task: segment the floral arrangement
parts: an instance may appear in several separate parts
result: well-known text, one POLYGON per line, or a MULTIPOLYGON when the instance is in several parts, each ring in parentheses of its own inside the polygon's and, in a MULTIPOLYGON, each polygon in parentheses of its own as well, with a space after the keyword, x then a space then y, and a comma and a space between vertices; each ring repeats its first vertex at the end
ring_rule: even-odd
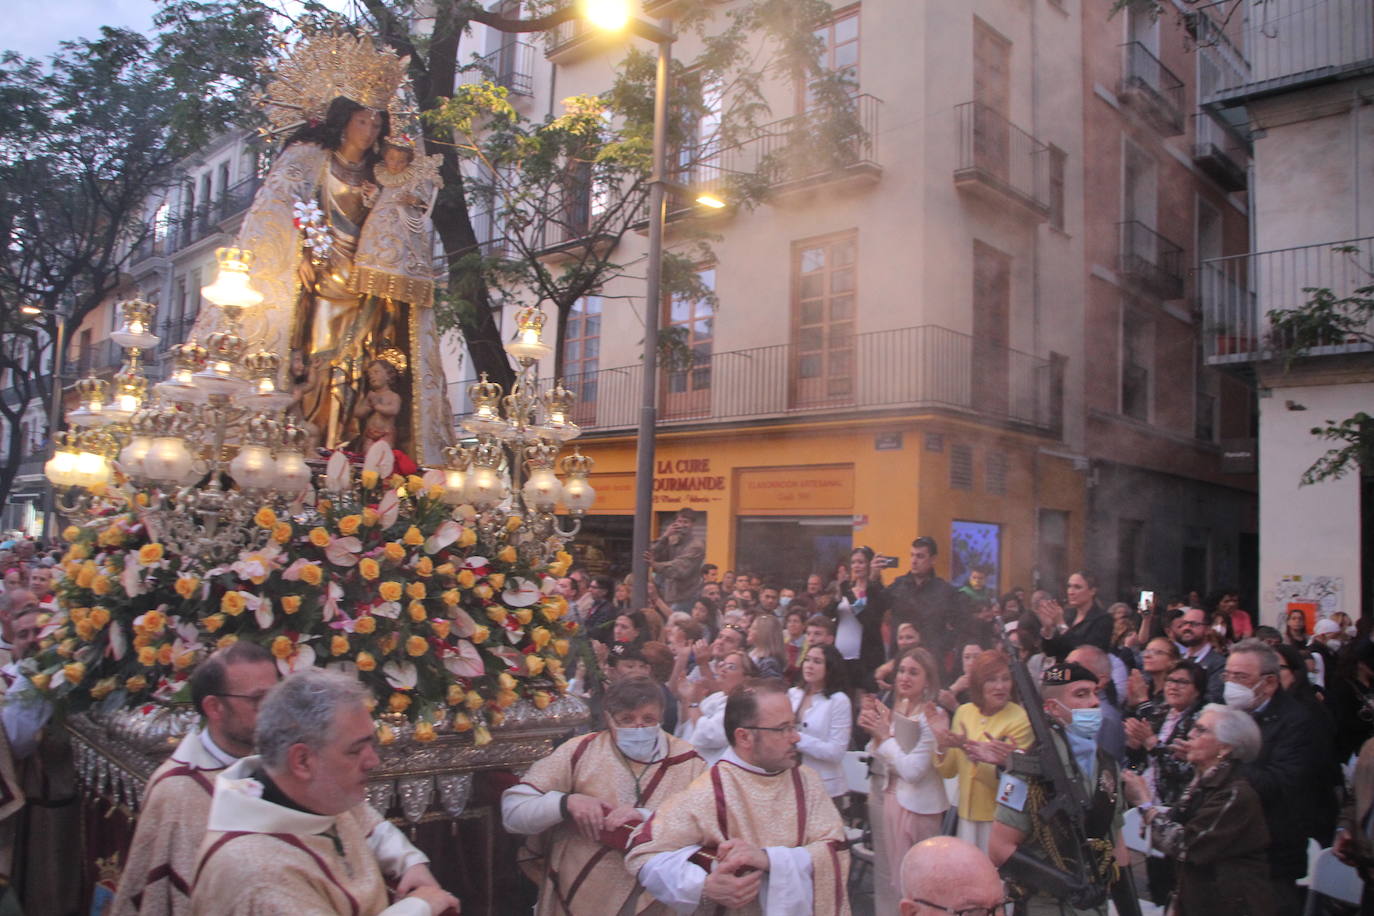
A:
MULTIPOLYGON (((392 473, 391 453, 384 447, 372 449, 359 474, 340 452, 330 460, 325 489, 313 507, 286 514, 264 505, 252 520, 265 547, 243 551, 234 562, 208 568, 158 541, 156 519, 144 512, 145 496, 125 489, 126 508, 63 532, 69 545, 58 590, 61 610, 48 625, 42 653, 25 664, 38 691, 68 709, 172 702, 184 697, 190 671, 209 650, 248 638, 269 648, 283 674, 317 664, 354 673, 372 689, 380 712, 411 720, 417 740, 433 740, 437 730, 472 731, 479 745, 491 740, 486 726, 500 724, 503 711, 523 696, 542 709, 566 688, 562 667, 576 623, 564 620, 568 604, 554 586, 572 559, 559 549, 551 563, 540 560, 544 546, 521 541, 518 516, 496 527, 470 507, 446 504, 441 470, 406 477, 392 473)), ((383 743, 396 736, 384 723, 383 743)))

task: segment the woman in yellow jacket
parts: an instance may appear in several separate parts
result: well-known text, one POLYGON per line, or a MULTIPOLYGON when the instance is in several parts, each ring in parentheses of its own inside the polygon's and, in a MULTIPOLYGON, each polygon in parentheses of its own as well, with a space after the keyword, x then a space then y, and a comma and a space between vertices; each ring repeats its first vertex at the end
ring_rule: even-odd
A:
POLYGON ((958 836, 986 852, 996 806, 995 799, 999 779, 998 767, 1004 765, 1013 750, 1029 748, 1033 742, 1031 726, 1022 706, 1012 701, 1012 682, 1008 660, 1001 651, 989 650, 979 655, 969 670, 969 694, 972 701, 957 708, 951 725, 942 711, 936 712, 937 721, 932 723, 940 748, 936 758, 937 769, 943 778, 958 777, 959 791, 958 813, 959 817, 958 836))

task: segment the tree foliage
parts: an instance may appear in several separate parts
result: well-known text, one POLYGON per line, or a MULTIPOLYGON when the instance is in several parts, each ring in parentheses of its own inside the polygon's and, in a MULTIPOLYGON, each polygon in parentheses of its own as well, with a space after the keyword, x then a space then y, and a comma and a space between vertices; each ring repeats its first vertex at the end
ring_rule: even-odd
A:
POLYGON ((71 332, 118 287, 131 250, 147 230, 140 218, 147 196, 168 181, 177 160, 189 152, 191 139, 170 126, 181 98, 154 60, 152 45, 141 34, 105 28, 99 38, 68 43, 47 63, 7 53, 0 62, 0 278, 0 371, 9 383, 0 403, 0 416, 11 432, 0 470, 0 498, 7 494, 24 454, 17 426, 36 399, 48 409, 53 385, 37 371, 51 355, 60 322, 71 332), (38 306, 47 313, 35 319, 19 312, 22 305, 38 306))

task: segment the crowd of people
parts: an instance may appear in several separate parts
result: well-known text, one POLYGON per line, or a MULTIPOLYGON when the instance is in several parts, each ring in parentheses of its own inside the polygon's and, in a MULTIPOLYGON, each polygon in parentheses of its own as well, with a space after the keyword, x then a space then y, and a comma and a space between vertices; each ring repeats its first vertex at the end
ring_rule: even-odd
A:
MULTIPOLYGON (((1312 621, 1295 610, 1278 629, 1257 625, 1229 591, 1207 606, 1195 593, 1163 602, 1105 603, 1091 574, 1075 571, 1064 584, 1064 597, 1016 588, 995 596, 981 574, 959 589, 935 574, 939 543, 924 535, 912 541, 905 573, 863 546, 835 576, 776 583, 709 565, 686 514, 669 526, 650 552, 649 607, 631 607, 629 583, 573 568, 560 584, 576 624, 571 685, 593 708, 592 726, 534 764, 501 798, 503 827, 526 838, 521 862, 538 891, 537 914, 690 912, 707 903, 732 913, 848 913, 851 845, 872 854, 875 913, 996 912, 1010 892, 1032 913, 1105 913, 1107 896, 1125 888, 1127 828, 1153 849, 1139 894, 1180 913, 1281 914, 1301 912, 1310 839, 1373 877, 1374 642, 1341 613, 1312 621), (867 766, 866 792, 855 792, 855 756, 867 766), (1075 805, 1055 807, 1066 791, 1075 805)), ((204 720, 151 779, 111 913, 343 912, 437 915, 460 905, 435 882, 424 855, 364 804, 362 790, 376 757, 365 695, 345 678, 312 671, 281 680, 266 650, 244 643, 213 654, 192 676, 193 701, 204 720)), ((41 550, 0 550, 0 627, 6 684, 14 684, 52 600, 52 570, 41 550)), ((46 716, 21 702, 4 703, 0 785, 23 798, 30 761, 52 775, 43 747, 46 716)), ((18 884, 40 885, 43 854, 11 833, 0 848, 27 861, 1 863, 18 884)))

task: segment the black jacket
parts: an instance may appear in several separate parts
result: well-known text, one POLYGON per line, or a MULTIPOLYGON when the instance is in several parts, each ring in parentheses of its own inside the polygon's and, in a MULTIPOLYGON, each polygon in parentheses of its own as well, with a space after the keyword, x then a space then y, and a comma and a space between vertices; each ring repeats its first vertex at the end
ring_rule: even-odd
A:
POLYGON ((948 656, 963 631, 965 600, 951 584, 935 575, 919 585, 911 572, 896 578, 886 590, 887 603, 891 611, 891 630, 894 640, 899 623, 912 622, 921 635, 922 645, 934 654, 942 667, 949 669, 948 656))
POLYGON ((1271 840, 1269 848, 1270 874, 1276 880, 1296 880, 1307 872, 1306 850, 1311 812, 1319 803, 1326 788, 1323 777, 1330 764, 1331 749, 1322 745, 1321 734, 1310 711, 1280 688, 1263 709, 1252 714, 1261 731, 1262 746, 1258 760, 1241 766, 1238 773, 1258 793, 1271 840))
POLYGON ((1106 652, 1110 651, 1110 644, 1114 623, 1113 619, 1101 605, 1095 602, 1083 617, 1072 622, 1068 629, 1062 634, 1045 640, 1043 644, 1043 650, 1046 655, 1063 661, 1071 651, 1083 645, 1093 645, 1106 652))

